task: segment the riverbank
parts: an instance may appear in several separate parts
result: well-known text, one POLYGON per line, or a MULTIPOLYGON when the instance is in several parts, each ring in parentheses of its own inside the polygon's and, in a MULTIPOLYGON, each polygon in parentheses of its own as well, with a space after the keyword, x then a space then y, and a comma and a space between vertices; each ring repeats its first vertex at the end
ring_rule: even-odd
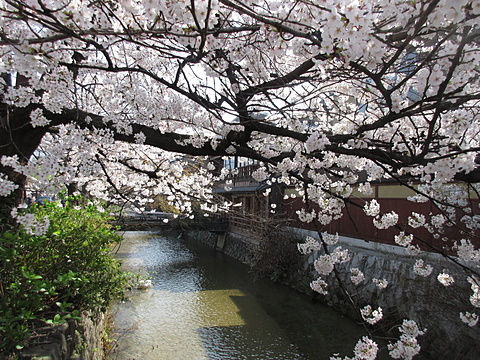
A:
POLYGON ((125 288, 130 284, 130 277, 119 269, 119 264, 111 255, 111 248, 122 239, 110 225, 108 215, 94 204, 84 202, 79 198, 68 198, 62 207, 52 203, 23 209, 24 217, 30 219, 43 219, 44 225, 36 224, 35 229, 22 226, 0 233, 0 291, 0 359, 50 359, 59 360, 76 359, 95 360, 102 347, 99 341, 103 336, 102 314, 113 300, 121 298, 125 288))
POLYGON ((29 347, 23 350, 19 355, 18 360, 103 360, 104 356, 103 351, 104 346, 103 342, 105 327, 105 315, 102 313, 93 314, 89 313, 84 313, 81 320, 69 321, 56 326, 48 327, 37 329, 37 333, 29 339, 29 347))

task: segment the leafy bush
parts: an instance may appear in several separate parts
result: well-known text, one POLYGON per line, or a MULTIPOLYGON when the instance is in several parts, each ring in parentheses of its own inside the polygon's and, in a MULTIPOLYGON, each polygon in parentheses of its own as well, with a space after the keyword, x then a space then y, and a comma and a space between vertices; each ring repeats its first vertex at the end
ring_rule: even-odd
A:
POLYGON ((58 204, 49 204, 42 206, 33 206, 27 210, 39 219, 49 216, 50 225, 45 235, 39 236, 29 235, 25 229, 11 230, 0 234, 0 354, 8 354, 22 348, 30 334, 38 327, 78 318, 83 310, 104 311, 112 299, 121 297, 128 282, 128 275, 120 271, 118 261, 114 259, 111 253, 111 246, 122 240, 110 226, 108 216, 92 204, 79 205, 79 199, 70 199, 63 207, 58 204))

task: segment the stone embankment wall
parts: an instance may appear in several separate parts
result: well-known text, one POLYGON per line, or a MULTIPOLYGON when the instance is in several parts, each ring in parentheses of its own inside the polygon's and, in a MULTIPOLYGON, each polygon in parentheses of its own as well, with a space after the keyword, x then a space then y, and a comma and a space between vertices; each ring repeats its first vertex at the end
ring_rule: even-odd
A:
POLYGON ((231 233, 221 233, 219 234, 206 231, 190 231, 185 234, 189 237, 193 238, 205 244, 210 247, 215 248, 232 257, 246 264, 251 265, 253 264, 255 252, 255 247, 259 244, 256 240, 247 238, 237 234, 231 233))
MULTIPOLYGON (((329 292, 326 296, 317 295, 318 299, 354 318, 358 318, 338 281, 340 280, 344 288, 360 308, 366 305, 383 308, 384 318, 379 324, 386 332, 397 327, 405 319, 415 320, 421 327, 427 329, 426 334, 418 338, 420 344, 425 354, 433 359, 440 360, 480 360, 480 331, 478 325, 472 328, 461 322, 459 312, 474 311, 468 297, 472 294, 470 286, 466 281, 466 274, 441 257, 434 254, 424 253, 415 258, 407 255, 404 248, 342 237, 337 245, 349 250, 351 261, 338 266, 338 279, 332 274, 324 279, 330 285, 329 292), (435 269, 430 277, 419 276, 412 269, 417 258, 421 258, 435 269), (446 269, 456 280, 452 286, 445 287, 438 282, 436 276, 446 269), (356 286, 350 280, 351 268, 357 268, 364 273, 366 278, 360 285, 356 286), (373 282, 373 278, 385 279, 390 283, 386 289, 379 290, 373 282)), ((256 241, 228 233, 223 236, 206 232, 192 232, 187 234, 210 246, 215 247, 227 254, 247 264, 252 264, 255 254, 256 241)), ((291 275, 292 279, 298 279, 298 274, 303 273, 310 281, 318 277, 312 264, 321 253, 315 252, 303 257, 301 268, 291 275)), ((316 233, 297 229, 291 229, 299 239, 305 239, 306 235, 318 238, 316 233)))
POLYGON ((20 360, 101 360, 104 358, 103 345, 103 338, 105 322, 105 317, 102 313, 92 317, 88 314, 84 314, 81 321, 73 321, 56 326, 48 327, 41 329, 37 329, 38 334, 30 339, 30 345, 22 351, 19 357, 20 360))
MULTIPOLYGON (((480 360, 480 332, 478 326, 472 328, 462 322, 459 316, 460 311, 474 311, 469 299, 472 292, 465 273, 457 266, 453 266, 452 262, 436 254, 422 253, 414 258, 406 253, 405 249, 400 247, 369 242, 363 240, 341 237, 337 245, 349 250, 351 260, 337 266, 338 279, 334 276, 329 276, 324 279, 329 285, 329 293, 323 298, 326 303, 354 316, 339 283, 339 279, 360 308, 369 304, 373 307, 382 307, 385 319, 380 322, 386 331, 401 323, 402 319, 411 319, 427 330, 426 334, 417 339, 424 350, 432 359, 443 360, 480 360), (431 276, 425 277, 416 274, 413 270, 414 263, 419 257, 434 268, 431 276), (437 274, 446 271, 456 279, 455 283, 447 288, 437 280, 437 274), (357 286, 350 281, 351 268, 357 268, 365 274, 365 280, 357 286), (386 280, 390 283, 387 289, 379 290, 373 282, 373 278, 386 280)), ((313 278, 317 276, 312 264, 320 254, 315 252, 305 256, 304 270, 309 272, 313 278)), ((314 232, 298 231, 304 239, 307 235, 318 238, 314 232)))

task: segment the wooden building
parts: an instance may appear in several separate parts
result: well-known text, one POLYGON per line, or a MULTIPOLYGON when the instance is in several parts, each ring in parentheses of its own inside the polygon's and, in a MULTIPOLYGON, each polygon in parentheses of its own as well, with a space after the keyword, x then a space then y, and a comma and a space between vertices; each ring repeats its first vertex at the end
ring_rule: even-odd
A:
MULTIPOLYGON (((423 202, 413 202, 407 199, 415 194, 413 190, 392 180, 383 180, 371 184, 373 191, 372 196, 365 196, 356 191, 351 196, 350 200, 358 206, 347 204, 340 219, 332 221, 329 225, 322 225, 316 220, 306 223, 300 221, 296 212, 305 206, 301 197, 291 197, 295 190, 289 187, 270 182, 258 182, 252 178, 252 173, 258 168, 258 164, 229 159, 227 164, 232 172, 225 180, 217 184, 215 192, 224 196, 234 204, 233 210, 229 215, 230 231, 248 236, 256 236, 265 230, 265 223, 282 220, 286 225, 298 228, 331 233, 363 240, 395 245, 394 236, 399 234, 401 229, 414 235, 414 243, 423 251, 444 251, 449 254, 453 245, 452 240, 457 241, 467 237, 466 230, 456 226, 445 226, 443 232, 439 234, 434 231, 430 232, 424 227, 414 228, 408 225, 408 219, 412 212, 423 214, 435 215, 441 213, 431 201, 423 202), (374 199, 379 203, 382 213, 387 213, 393 211, 399 215, 398 226, 382 230, 374 226, 372 217, 367 216, 363 209, 364 202, 374 199), (447 237, 451 241, 444 241, 447 237)), ((475 193, 471 193, 469 198, 464 200, 470 205, 464 208, 479 209, 479 200, 475 193)), ((480 246, 479 233, 476 239, 469 238, 476 247, 480 246)), ((457 221, 463 216, 463 209, 457 209, 457 221)))

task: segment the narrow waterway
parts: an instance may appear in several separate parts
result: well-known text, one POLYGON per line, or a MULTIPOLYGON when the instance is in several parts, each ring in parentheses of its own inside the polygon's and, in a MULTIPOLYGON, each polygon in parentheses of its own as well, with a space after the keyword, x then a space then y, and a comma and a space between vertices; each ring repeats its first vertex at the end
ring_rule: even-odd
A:
POLYGON ((109 359, 128 360, 144 360, 259 359, 263 360, 328 359, 334 354, 352 356, 354 344, 365 334, 361 327, 327 307, 312 303, 308 297, 291 289, 257 277, 243 264, 221 253, 195 242, 144 232, 127 232, 117 255, 122 259, 125 269, 136 273, 149 274, 153 284, 149 290, 134 290, 130 296, 130 300, 113 306, 115 350, 110 353, 109 359))

